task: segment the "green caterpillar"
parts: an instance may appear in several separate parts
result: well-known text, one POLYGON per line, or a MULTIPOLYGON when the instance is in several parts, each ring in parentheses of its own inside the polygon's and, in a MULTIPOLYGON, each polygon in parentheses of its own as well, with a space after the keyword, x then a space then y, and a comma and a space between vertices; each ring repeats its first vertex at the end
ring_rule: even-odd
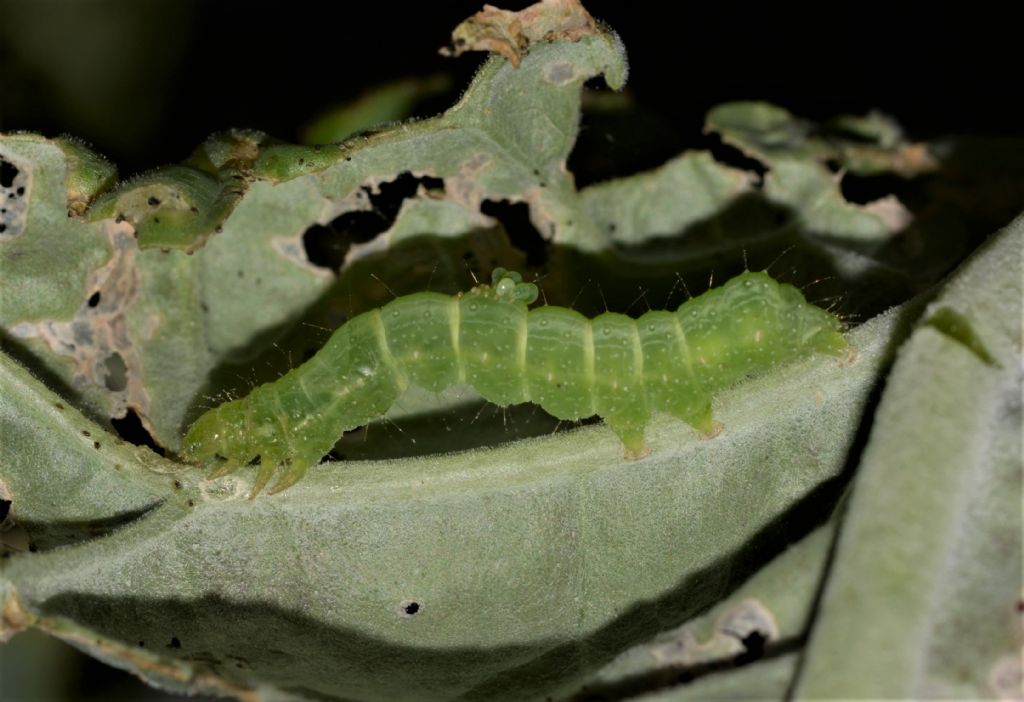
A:
POLYGON ((382 415, 411 383, 436 392, 458 383, 470 384, 485 399, 501 406, 532 401, 559 419, 572 420, 598 415, 618 435, 629 458, 644 454, 644 430, 653 412, 667 412, 711 437, 717 432, 710 407, 713 395, 745 377, 815 352, 840 356, 849 351, 838 318, 807 302, 799 291, 760 272, 746 272, 680 306, 676 311, 650 311, 636 319, 610 312, 589 320, 574 310, 553 306, 528 309, 537 297, 537 286, 500 267, 493 272, 492 282, 454 297, 426 291, 402 297, 344 323, 309 361, 277 380, 201 415, 184 438, 183 458, 193 462, 222 461, 214 476, 224 475, 251 463, 260 465, 251 495, 258 494, 278 470, 282 473, 270 492, 278 492, 294 484, 331 449, 340 435, 382 415))

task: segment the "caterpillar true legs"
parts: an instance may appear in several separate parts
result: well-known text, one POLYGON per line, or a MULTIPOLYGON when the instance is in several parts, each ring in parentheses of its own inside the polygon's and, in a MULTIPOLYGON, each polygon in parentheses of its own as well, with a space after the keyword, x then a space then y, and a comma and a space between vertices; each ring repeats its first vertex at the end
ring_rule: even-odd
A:
POLYGON ((609 312, 590 320, 571 309, 547 306, 529 310, 538 290, 516 273, 496 268, 491 283, 454 297, 428 292, 405 296, 348 321, 311 360, 276 381, 203 414, 185 434, 184 458, 201 464, 216 458, 222 462, 213 475, 224 475, 254 462, 260 465, 251 494, 259 493, 277 472, 280 476, 270 492, 287 489, 326 454, 344 431, 359 427, 381 416, 411 383, 437 392, 457 383, 470 384, 485 399, 500 406, 532 401, 559 419, 572 420, 598 415, 618 435, 628 455, 639 456, 644 452, 644 432, 653 411, 669 413, 710 436, 717 431, 710 408, 713 395, 745 377, 812 353, 841 355, 849 350, 836 317, 806 302, 799 291, 760 272, 747 272, 681 305, 675 312, 653 310, 636 319, 609 312))

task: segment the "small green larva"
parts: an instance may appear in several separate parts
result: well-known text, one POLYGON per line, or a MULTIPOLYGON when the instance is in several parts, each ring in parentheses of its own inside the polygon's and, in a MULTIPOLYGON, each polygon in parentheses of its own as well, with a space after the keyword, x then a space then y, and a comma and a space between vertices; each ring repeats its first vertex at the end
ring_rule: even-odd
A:
POLYGON ((849 351, 838 318, 807 302, 799 291, 760 272, 747 272, 682 304, 676 311, 650 311, 636 319, 610 312, 588 319, 574 310, 549 305, 530 310, 538 289, 517 273, 496 268, 491 282, 454 297, 428 291, 401 297, 344 323, 309 361, 275 381, 201 415, 184 437, 183 458, 192 462, 222 461, 214 475, 224 475, 251 463, 260 465, 252 494, 258 494, 277 471, 281 473, 271 493, 290 487, 328 452, 342 433, 380 417, 411 383, 435 392, 461 382, 472 386, 484 399, 501 406, 532 401, 559 419, 572 420, 598 415, 618 435, 629 457, 644 455, 644 430, 653 412, 667 412, 711 437, 716 430, 711 411, 712 396, 743 378, 816 352, 840 356, 849 351))

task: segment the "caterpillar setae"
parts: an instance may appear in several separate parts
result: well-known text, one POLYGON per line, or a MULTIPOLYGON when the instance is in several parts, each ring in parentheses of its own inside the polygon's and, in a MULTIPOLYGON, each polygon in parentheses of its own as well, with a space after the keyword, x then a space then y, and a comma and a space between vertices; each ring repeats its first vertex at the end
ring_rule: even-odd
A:
POLYGON ((785 362, 816 353, 841 355, 849 351, 838 318, 807 302, 795 287, 777 282, 764 272, 746 272, 682 304, 676 311, 650 311, 635 319, 611 311, 589 319, 571 309, 548 305, 530 310, 539 290, 515 272, 494 269, 491 282, 454 297, 427 291, 401 297, 346 322, 310 360, 278 379, 201 415, 189 429, 183 441, 183 457, 190 462, 221 461, 214 478, 248 465, 260 465, 251 495, 256 496, 276 473, 280 474, 270 493, 290 487, 329 452, 341 434, 381 416, 411 383, 436 392, 458 383, 470 384, 484 399, 501 406, 532 401, 559 419, 572 420, 598 415, 621 440, 628 458, 644 455, 644 430, 653 412, 667 412, 712 437, 716 432, 710 401, 719 390, 785 362))

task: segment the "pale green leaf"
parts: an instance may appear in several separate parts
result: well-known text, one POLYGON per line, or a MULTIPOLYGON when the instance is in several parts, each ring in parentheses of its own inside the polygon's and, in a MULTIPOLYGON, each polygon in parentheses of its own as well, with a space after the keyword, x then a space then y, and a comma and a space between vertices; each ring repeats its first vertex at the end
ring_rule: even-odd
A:
POLYGON ((764 192, 769 200, 791 208, 796 214, 801 228, 820 237, 842 239, 853 242, 885 243, 896 233, 907 227, 914 217, 895 197, 885 198, 866 205, 859 205, 848 202, 840 191, 838 177, 830 173, 824 166, 813 161, 784 159, 774 162, 765 177, 764 192))
POLYGON ((834 520, 818 528, 780 554, 728 596, 706 612, 680 626, 660 633, 652 640, 624 651, 587 682, 575 698, 630 699, 702 699, 721 687, 721 694, 741 695, 740 690, 751 696, 782 699, 790 680, 796 656, 792 653, 805 636, 810 620, 817 590, 824 571, 837 524, 834 520), (666 688, 663 693, 647 696, 642 691, 666 688), (771 662, 751 664, 764 655, 770 656, 771 662))
POLYGON ((785 700, 799 661, 797 653, 788 653, 731 671, 715 673, 686 685, 671 687, 661 691, 629 698, 630 702, 709 702, 717 700, 733 702, 737 700, 785 700))
POLYGON ((895 173, 906 178, 936 170, 938 163, 926 144, 909 142, 900 127, 891 117, 875 112, 860 116, 841 115, 820 125, 796 117, 782 107, 763 102, 733 102, 717 106, 706 115, 705 131, 719 134, 724 142, 771 166, 780 161, 824 162, 831 161, 844 169, 860 175, 895 173))
POLYGON ((10 519, 26 531, 34 547, 43 549, 96 536, 124 524, 157 505, 173 487, 174 474, 182 472, 180 466, 162 460, 147 448, 134 446, 98 427, 5 355, 0 355, 0 467, 0 498, 10 502, 10 519))
POLYGON ((611 86, 621 86, 625 73, 623 48, 615 35, 598 30, 574 42, 538 43, 517 69, 497 57, 487 62, 457 105, 437 118, 394 128, 331 148, 285 146, 254 132, 234 131, 211 138, 182 165, 154 171, 99 197, 83 221, 68 217, 68 176, 82 159, 36 136, 4 137, 3 154, 28 180, 37 179, 17 201, 28 203, 27 225, 13 224, 0 241, 5 289, 1 323, 18 342, 16 352, 37 358, 96 418, 121 417, 131 408, 160 445, 176 450, 183 429, 199 410, 223 400, 222 389, 247 386, 232 366, 250 360, 327 291, 335 276, 308 261, 302 237, 312 225, 373 207, 367 193, 407 172, 435 177, 444 182, 444 200, 428 193, 409 199, 393 227, 367 249, 354 249, 351 260, 425 234, 455 236, 496 225, 479 211, 484 199, 529 201, 536 225, 550 238, 588 250, 606 247, 606 238, 587 217, 578 216, 572 177, 562 167, 575 140, 582 82, 602 72, 611 86), (63 252, 56 266, 51 259, 55 249, 63 252))
POLYGON ((692 430, 667 416, 651 424, 651 456, 639 461, 623 461, 621 443, 602 425, 492 449, 401 461, 322 464, 294 488, 274 497, 248 501, 247 475, 206 482, 187 472, 162 507, 106 538, 10 561, 3 570, 13 621, 33 624, 164 685, 197 691, 271 685, 286 691, 364 699, 444 699, 459 695, 484 699, 533 695, 588 675, 617 651, 682 621, 719 599, 749 540, 779 520, 799 501, 842 470, 866 401, 884 365, 901 316, 894 313, 861 327, 850 337, 860 356, 848 367, 828 358, 811 358, 722 395, 716 411, 727 429, 713 440, 702 440, 692 430))
POLYGON ((1024 252, 1024 219, 1017 219, 961 268, 927 310, 922 322, 899 354, 879 408, 838 545, 836 560, 809 645, 798 693, 802 698, 815 699, 841 692, 845 696, 870 698, 1008 698, 1020 693, 1021 541, 1022 256, 1024 252), (949 325, 951 310, 959 324, 949 325))

